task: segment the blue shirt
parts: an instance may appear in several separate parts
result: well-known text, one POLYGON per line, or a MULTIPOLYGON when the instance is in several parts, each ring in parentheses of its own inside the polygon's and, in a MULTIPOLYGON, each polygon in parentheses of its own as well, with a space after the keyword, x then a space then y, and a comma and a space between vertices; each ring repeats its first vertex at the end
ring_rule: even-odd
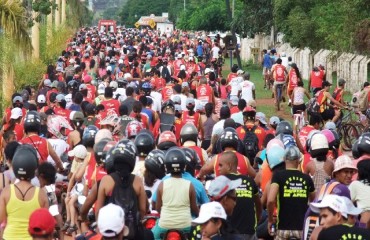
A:
POLYGON ((202 45, 198 45, 197 48, 197 53, 199 57, 200 55, 200 58, 203 54, 203 46, 202 45))
POLYGON ((272 67, 272 62, 269 54, 266 53, 263 58, 263 67, 270 68, 272 67))
MULTIPOLYGON (((191 175, 190 173, 186 172, 185 171, 182 175, 182 178, 186 180, 190 181, 195 189, 196 195, 197 205, 201 205, 205 203, 209 202, 209 199, 206 192, 204 187, 202 183, 191 175)), ((152 199, 153 202, 156 202, 157 196, 157 192, 154 192, 152 199)), ((162 180, 162 181, 171 177, 170 175, 166 175, 162 180)))

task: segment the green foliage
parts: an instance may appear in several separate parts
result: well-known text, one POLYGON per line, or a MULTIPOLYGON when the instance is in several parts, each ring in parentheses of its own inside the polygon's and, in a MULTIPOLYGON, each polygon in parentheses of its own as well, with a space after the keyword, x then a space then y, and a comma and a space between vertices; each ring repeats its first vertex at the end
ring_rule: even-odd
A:
POLYGON ((285 34, 285 40, 290 43, 295 47, 300 47, 307 46, 314 50, 323 48, 340 51, 353 51, 357 50, 361 52, 365 52, 364 41, 355 37, 356 31, 362 33, 361 36, 366 32, 366 24, 361 25, 366 18, 370 18, 370 5, 367 0, 357 0, 353 1, 341 0, 304 0, 300 1, 288 0, 274 0, 274 20, 278 30, 285 34))
POLYGON ((46 70, 46 64, 40 60, 34 60, 32 61, 23 61, 15 65, 14 70, 15 68, 15 86, 17 90, 21 89, 26 86, 37 86, 43 75, 43 74, 46 70))
MULTIPOLYGON (((355 47, 357 51, 370 55, 370 18, 368 18, 363 20, 356 26, 356 27, 354 39, 355 39, 355 47)), ((368 75, 370 79, 370 71, 368 75)))
POLYGON ((89 10, 87 5, 88 1, 83 2, 79 0, 68 0, 67 9, 67 25, 73 28, 76 28, 89 25, 91 24, 93 17, 93 13, 89 10))
POLYGON ((213 31, 217 30, 224 31, 230 28, 227 22, 227 17, 225 4, 223 0, 211 0, 206 3, 196 6, 189 6, 189 9, 188 9, 180 15, 180 18, 177 25, 178 28, 188 30, 198 30, 213 31))

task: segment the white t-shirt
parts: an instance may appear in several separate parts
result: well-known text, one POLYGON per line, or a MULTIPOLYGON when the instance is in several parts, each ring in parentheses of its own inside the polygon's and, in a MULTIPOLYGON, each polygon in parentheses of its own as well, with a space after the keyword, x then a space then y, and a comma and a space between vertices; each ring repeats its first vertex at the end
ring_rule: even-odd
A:
POLYGON ((219 55, 220 48, 216 46, 215 45, 212 49, 212 58, 218 59, 219 55))
POLYGON ((213 126, 212 133, 212 138, 215 135, 221 136, 224 130, 224 124, 225 120, 223 119, 221 120, 220 120, 213 126))
POLYGON ((241 92, 241 98, 245 100, 247 103, 249 100, 253 100, 253 90, 255 90, 255 86, 254 83, 248 80, 245 80, 239 84, 239 88, 241 92))
POLYGON ((238 113, 233 113, 231 116, 231 117, 235 122, 240 124, 243 125, 244 125, 244 121, 243 114, 242 112, 236 112, 238 113))
POLYGON ((152 98, 153 102, 152 106, 152 110, 160 113, 161 112, 161 108, 162 96, 160 93, 153 91, 151 91, 150 97, 152 98))
MULTIPOLYGON (((51 145, 58 156, 62 159, 64 154, 66 155, 69 148, 69 146, 66 142, 66 141, 59 139, 55 138, 52 138, 48 139, 48 141, 51 145)), ((52 159, 50 155, 49 155, 47 159, 47 161, 54 165, 55 165, 55 163, 53 159, 52 159)))
POLYGON ((370 186, 363 183, 364 182, 358 181, 354 181, 349 185, 348 189, 349 188, 351 195, 351 199, 352 201, 357 203, 357 206, 365 211, 369 211, 370 209, 370 186))
POLYGON ((240 89, 240 86, 239 85, 243 82, 243 78, 241 77, 235 77, 231 79, 229 84, 231 87, 230 97, 231 96, 238 96, 238 93, 240 89))
POLYGON ((116 98, 116 96, 119 94, 120 95, 118 99, 121 104, 127 97, 126 94, 126 90, 123 88, 117 88, 115 92, 113 94, 113 98, 117 99, 116 98))

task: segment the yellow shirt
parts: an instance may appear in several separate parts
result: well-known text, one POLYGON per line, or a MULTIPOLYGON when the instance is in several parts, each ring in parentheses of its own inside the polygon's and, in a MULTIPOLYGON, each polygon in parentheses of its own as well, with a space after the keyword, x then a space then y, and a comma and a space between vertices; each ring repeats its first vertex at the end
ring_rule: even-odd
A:
POLYGON ((7 224, 5 228, 3 238, 7 240, 32 240, 32 237, 29 235, 28 230, 29 218, 32 212, 37 209, 41 207, 39 201, 39 188, 35 186, 35 191, 33 196, 31 200, 27 201, 23 201, 17 198, 15 192, 15 188, 12 183, 10 186, 10 197, 9 201, 6 206, 7 218, 7 224))

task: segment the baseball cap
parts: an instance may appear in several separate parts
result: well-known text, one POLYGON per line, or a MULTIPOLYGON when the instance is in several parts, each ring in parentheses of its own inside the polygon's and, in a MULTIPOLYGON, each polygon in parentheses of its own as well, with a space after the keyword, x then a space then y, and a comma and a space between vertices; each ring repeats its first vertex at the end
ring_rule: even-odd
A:
POLYGON ((347 218, 347 214, 348 210, 345 202, 344 197, 332 194, 327 194, 329 195, 325 195, 321 202, 317 203, 310 203, 310 207, 313 212, 319 213, 321 208, 330 208, 335 211, 338 212, 340 212, 343 217, 347 218))
POLYGON ((214 72, 209 68, 206 68, 204 72, 206 74, 211 73, 209 72, 214 72))
POLYGON ((29 223, 28 230, 31 236, 32 235, 39 236, 52 234, 53 233, 55 228, 56 222, 54 218, 50 213, 48 209, 44 208, 39 208, 32 212, 29 219, 29 223))
POLYGON ((124 235, 128 235, 128 229, 125 225, 125 215, 123 210, 120 206, 110 203, 99 210, 99 214, 98 218, 97 223, 99 230, 100 233, 105 237, 112 237, 117 236, 123 229, 124 231, 124 235))
POLYGON ((357 169, 354 165, 350 157, 346 155, 342 155, 338 157, 334 164, 334 167, 333 174, 338 171, 342 170, 343 169, 352 169, 357 171, 357 169))
POLYGON ((180 52, 177 56, 177 58, 182 58, 182 54, 180 52))
POLYGON ((23 102, 23 98, 20 96, 15 96, 12 101, 14 103, 18 102, 16 101, 23 102))
POLYGON ((105 92, 105 86, 102 84, 101 83, 98 87, 98 94, 104 94, 105 92))
POLYGON ((183 82, 181 86, 183 87, 181 88, 189 87, 189 83, 187 82, 183 82))
POLYGON ((39 95, 37 98, 37 103, 45 103, 46 102, 46 98, 45 95, 39 95))
POLYGON ((69 58, 69 63, 72 64, 76 63, 75 62, 75 59, 71 58, 70 60, 69 58))
POLYGON ((74 149, 68 152, 68 156, 70 157, 74 157, 82 159, 85 159, 87 155, 87 150, 85 146, 80 144, 80 145, 75 146, 74 149))
POLYGON ((81 91, 87 89, 87 86, 85 84, 81 84, 79 87, 79 91, 81 91))
POLYGON ((256 108, 256 101, 252 99, 253 100, 249 100, 247 103, 247 106, 251 106, 250 107, 256 108))
POLYGON ((58 94, 56 97, 56 101, 59 102, 63 102, 61 101, 65 100, 65 96, 62 94, 58 94))
POLYGON ((117 81, 111 81, 109 85, 112 89, 117 89, 118 88, 118 84, 117 81))
POLYGON ((244 74, 244 71, 240 69, 237 71, 238 76, 239 75, 244 74))
POLYGON ((311 150, 326 149, 328 149, 329 148, 328 141, 324 134, 320 133, 315 133, 317 134, 312 135, 310 142, 311 142, 311 150))
POLYGON ((329 86, 333 86, 331 85, 333 84, 327 81, 323 81, 322 86, 323 84, 323 87, 329 86))
POLYGON ((173 96, 173 99, 172 99, 175 105, 176 104, 181 104, 181 97, 178 95, 173 96))
POLYGON ((195 102, 194 98, 187 98, 186 102, 186 106, 190 105, 195 106, 195 102))
POLYGON ((211 183, 208 190, 208 194, 213 200, 217 200, 221 198, 228 192, 234 189, 235 189, 241 185, 242 181, 241 179, 231 180, 228 178, 224 176, 219 176, 215 178, 211 183))
POLYGON ((330 121, 326 122, 326 123, 324 127, 324 129, 332 130, 336 130, 336 126, 334 122, 330 121))
POLYGON ((70 120, 75 121, 82 121, 84 120, 84 116, 82 112, 78 111, 72 111, 70 114, 70 120))
POLYGON ((267 123, 265 114, 261 112, 257 112, 255 118, 261 122, 262 124, 266 125, 267 123))
POLYGON ((10 119, 18 119, 18 118, 23 116, 23 113, 21 108, 15 107, 17 108, 13 108, 11 111, 11 114, 10 119))
POLYGON ((57 88, 58 84, 59 81, 55 80, 54 80, 51 85, 52 88, 57 88))
POLYGON ((51 87, 52 82, 51 81, 50 79, 45 79, 44 82, 44 86, 51 87))
POLYGON ((348 198, 346 197, 342 197, 345 203, 347 208, 347 212, 345 212, 349 215, 356 216, 362 213, 363 210, 354 206, 353 202, 348 198))
POLYGON ((203 224, 210 220, 212 218, 218 218, 225 219, 226 221, 227 216, 225 211, 221 204, 218 202, 210 202, 202 205, 201 206, 198 218, 194 219, 192 222, 192 223, 197 224, 203 224))
POLYGON ((230 99, 231 104, 234 105, 238 105, 239 99, 237 96, 231 96, 230 99))
POLYGON ((280 123, 280 119, 276 116, 272 116, 269 120, 269 124, 272 125, 278 125, 280 123))

